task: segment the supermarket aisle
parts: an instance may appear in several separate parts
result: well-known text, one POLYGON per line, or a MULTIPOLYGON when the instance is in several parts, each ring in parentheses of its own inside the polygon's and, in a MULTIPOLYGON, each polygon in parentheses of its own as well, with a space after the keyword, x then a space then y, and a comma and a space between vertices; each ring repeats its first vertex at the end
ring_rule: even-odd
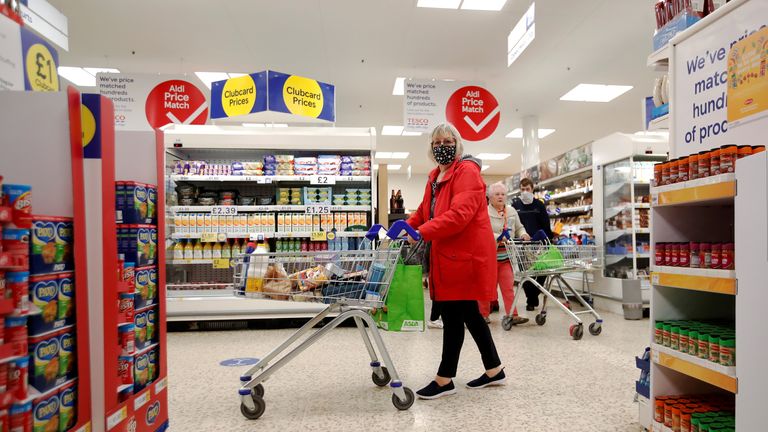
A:
MULTIPOLYGON (((284 431, 299 430, 377 431, 474 430, 569 431, 637 431, 637 405, 632 402, 634 382, 638 375, 632 359, 647 345, 648 321, 625 321, 621 316, 606 314, 603 334, 597 338, 586 334, 579 343, 568 338, 565 314, 552 310, 546 326, 526 325, 506 333, 500 326, 498 313, 493 314, 492 329, 509 378, 507 386, 476 390, 465 389, 464 383, 482 373, 479 355, 473 343, 466 344, 456 381, 459 394, 432 401, 417 401, 409 411, 399 412, 392 406, 389 388, 379 389, 371 382, 367 356, 356 328, 343 328, 309 349, 265 383, 267 408, 263 417, 255 421, 245 420, 240 413, 237 393, 238 377, 242 369, 218 366, 221 360, 237 357, 258 357, 286 338, 292 330, 266 330, 170 333, 168 338, 169 348, 170 416, 172 430, 225 431, 284 431)), ((427 383, 437 368, 441 343, 440 329, 417 334, 384 334, 403 381, 415 390, 427 383)))

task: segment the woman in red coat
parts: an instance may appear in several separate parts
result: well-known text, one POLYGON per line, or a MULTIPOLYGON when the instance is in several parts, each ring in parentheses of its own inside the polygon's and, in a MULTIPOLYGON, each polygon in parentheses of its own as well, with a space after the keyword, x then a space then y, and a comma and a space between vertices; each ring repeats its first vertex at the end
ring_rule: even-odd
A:
POLYGON ((452 379, 456 374, 466 326, 481 352, 485 373, 480 377, 467 383, 468 388, 480 388, 504 383, 505 377, 489 328, 478 308, 478 301, 492 301, 496 283, 496 247, 486 205, 485 185, 480 174, 481 162, 470 156, 461 156, 463 148, 458 132, 447 123, 435 128, 431 135, 430 157, 439 166, 430 173, 422 202, 417 210, 408 220, 409 225, 418 231, 423 239, 429 242, 429 274, 431 299, 440 304, 444 326, 442 358, 435 380, 417 392, 421 399, 433 399, 456 392, 452 379))

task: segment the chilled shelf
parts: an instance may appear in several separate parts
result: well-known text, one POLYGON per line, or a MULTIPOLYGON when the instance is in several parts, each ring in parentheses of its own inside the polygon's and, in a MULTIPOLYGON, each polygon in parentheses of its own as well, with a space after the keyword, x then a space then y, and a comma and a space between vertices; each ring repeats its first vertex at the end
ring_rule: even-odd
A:
POLYGON ((579 197, 588 194, 592 192, 592 186, 587 186, 585 187, 571 190, 551 195, 547 198, 545 196, 545 201, 558 200, 568 198, 579 197))
MULTIPOLYGON (((245 232, 229 232, 225 233, 217 233, 221 241, 231 238, 250 238, 253 236, 261 234, 266 238, 307 238, 312 237, 313 232, 257 232, 253 233, 245 232)), ((202 238, 205 233, 174 233, 170 236, 174 239, 195 239, 202 238)), ((361 231, 345 231, 335 233, 337 237, 364 237, 367 232, 361 231)))
POLYGON ((199 182, 254 182, 260 184, 270 184, 276 182, 311 182, 318 177, 327 177, 329 181, 317 183, 320 185, 326 185, 338 182, 354 182, 371 183, 371 176, 320 176, 316 175, 312 176, 301 175, 291 176, 227 176, 205 175, 181 175, 175 174, 169 176, 171 180, 176 181, 199 182))
POLYGON ((649 122, 648 130, 668 130, 670 126, 669 113, 654 119, 649 122))
POLYGON ((736 373, 736 367, 726 367, 704 359, 689 355, 658 344, 651 344, 653 362, 686 375, 718 387, 733 393, 737 392, 738 384, 736 373))
POLYGON ((736 195, 736 187, 735 174, 720 174, 722 175, 708 177, 674 184, 651 188, 652 205, 659 207, 666 206, 709 205, 732 203, 733 199, 736 195))
POLYGON ((737 295, 737 283, 735 270, 725 270, 692 268, 661 266, 654 266, 652 270, 651 282, 655 285, 708 292, 733 295, 737 295))
POLYGON ((561 209, 557 208, 557 212, 549 215, 551 217, 560 217, 575 214, 581 213, 588 212, 592 210, 592 205, 586 205, 584 206, 580 206, 561 209))
POLYGON ((239 212, 270 212, 299 211, 306 212, 308 207, 328 207, 330 211, 371 211, 371 205, 331 205, 317 204, 315 205, 273 205, 241 206, 170 206, 168 208, 171 213, 182 213, 189 212, 208 213, 212 212, 214 208, 221 208, 226 209, 231 208, 239 212))

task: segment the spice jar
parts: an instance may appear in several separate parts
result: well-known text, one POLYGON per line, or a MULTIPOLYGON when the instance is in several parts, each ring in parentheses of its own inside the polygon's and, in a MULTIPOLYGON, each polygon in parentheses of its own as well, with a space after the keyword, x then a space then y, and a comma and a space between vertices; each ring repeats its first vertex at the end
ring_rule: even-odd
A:
POLYGON ((664 243, 656 243, 655 246, 655 265, 658 266, 664 266, 665 264, 665 250, 666 244, 664 243))
POLYGON ((689 331, 688 340, 688 349, 687 351, 689 355, 697 356, 698 348, 698 344, 699 332, 698 327, 689 331))
POLYGON ((699 154, 693 154, 689 156, 689 164, 688 162, 689 170, 689 180, 694 180, 699 178, 698 168, 699 160, 699 154))
POLYGON ((663 163, 658 163, 654 164, 654 182, 653 187, 657 187, 662 185, 662 167, 663 163))
POLYGON ((690 246, 688 242, 684 242, 679 244, 678 261, 678 266, 683 267, 690 267, 690 246))
POLYGON ((689 158, 687 155, 686 157, 682 157, 678 159, 678 181, 680 182, 689 181, 689 158))
POLYGON ((723 243, 722 248, 720 259, 720 269, 731 270, 735 268, 735 243, 723 243))
POLYGON ((719 363, 724 366, 735 366, 735 337, 728 335, 721 335, 719 343, 720 352, 719 350, 720 359, 719 363))
POLYGON ((680 327, 676 325, 675 325, 671 327, 670 332, 670 348, 675 350, 679 350, 680 336, 680 327))
POLYGON ((765 150, 765 145, 762 145, 758 146, 753 146, 752 149, 752 154, 755 154, 766 151, 765 150))
POLYGON ((674 159, 670 161, 670 165, 669 182, 671 184, 677 183, 679 180, 679 170, 678 172, 679 166, 679 159, 674 159))
POLYGON ((709 152, 705 151, 701 151, 703 152, 699 152, 698 164, 699 172, 698 178, 702 178, 710 176, 710 157, 709 152))
POLYGON ((689 245, 690 256, 689 263, 689 267, 694 268, 700 268, 699 243, 697 242, 690 242, 689 245))
POLYGON ((700 268, 711 268, 711 243, 701 242, 699 248, 700 268))
POLYGON ((654 330, 654 343, 661 345, 663 344, 663 330, 664 322, 662 321, 658 321, 655 323, 654 330))
POLYGON ((664 323, 663 327, 662 328, 662 345, 666 347, 670 347, 671 333, 671 329, 672 325, 668 323, 664 323))
POLYGON ((721 153, 719 147, 718 149, 714 149, 710 151, 710 171, 711 175, 717 175, 721 174, 720 167, 720 155, 721 153))
POLYGON ((709 348, 708 359, 711 362, 720 363, 720 347, 719 343, 720 339, 720 334, 714 332, 709 334, 709 338, 708 340, 709 344, 709 348))
POLYGON ((748 156, 752 154, 752 147, 748 145, 740 145, 742 146, 738 146, 737 151, 738 155, 737 156, 738 159, 748 156))
POLYGON ((711 248, 711 264, 710 268, 715 269, 721 269, 721 261, 722 243, 712 243, 711 248))
POLYGON ((737 158, 738 152, 738 147, 734 144, 730 144, 728 145, 721 146, 720 151, 720 173, 724 174, 727 173, 733 173, 735 170, 735 162, 737 158))
POLYGON ((671 243, 670 261, 669 265, 672 266, 677 266, 679 265, 679 261, 680 245, 679 243, 671 243))
POLYGON ((666 185, 670 184, 669 180, 670 170, 670 162, 668 161, 663 163, 662 164, 662 181, 661 185, 666 185))

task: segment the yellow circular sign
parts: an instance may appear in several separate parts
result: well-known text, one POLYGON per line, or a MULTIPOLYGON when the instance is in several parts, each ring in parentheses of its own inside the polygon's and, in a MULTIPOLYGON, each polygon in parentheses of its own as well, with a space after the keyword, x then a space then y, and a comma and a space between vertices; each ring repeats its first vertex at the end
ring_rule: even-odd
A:
POLYGON ((81 114, 82 142, 83 148, 90 144, 95 135, 96 129, 96 121, 94 116, 90 109, 86 106, 81 104, 81 114))
POLYGON ((322 111, 324 103, 323 98, 322 91, 317 81, 308 78, 297 76, 290 76, 286 81, 283 88, 283 97, 285 104, 289 111, 293 114, 317 118, 322 111))
POLYGON ((33 91, 59 91, 59 81, 56 64, 52 54, 45 45, 38 43, 31 46, 28 51, 25 58, 27 78, 33 91))
POLYGON ((230 117, 249 114, 255 105, 256 97, 256 86, 253 79, 249 74, 244 76, 233 78, 226 81, 222 91, 222 107, 227 116, 230 117))

